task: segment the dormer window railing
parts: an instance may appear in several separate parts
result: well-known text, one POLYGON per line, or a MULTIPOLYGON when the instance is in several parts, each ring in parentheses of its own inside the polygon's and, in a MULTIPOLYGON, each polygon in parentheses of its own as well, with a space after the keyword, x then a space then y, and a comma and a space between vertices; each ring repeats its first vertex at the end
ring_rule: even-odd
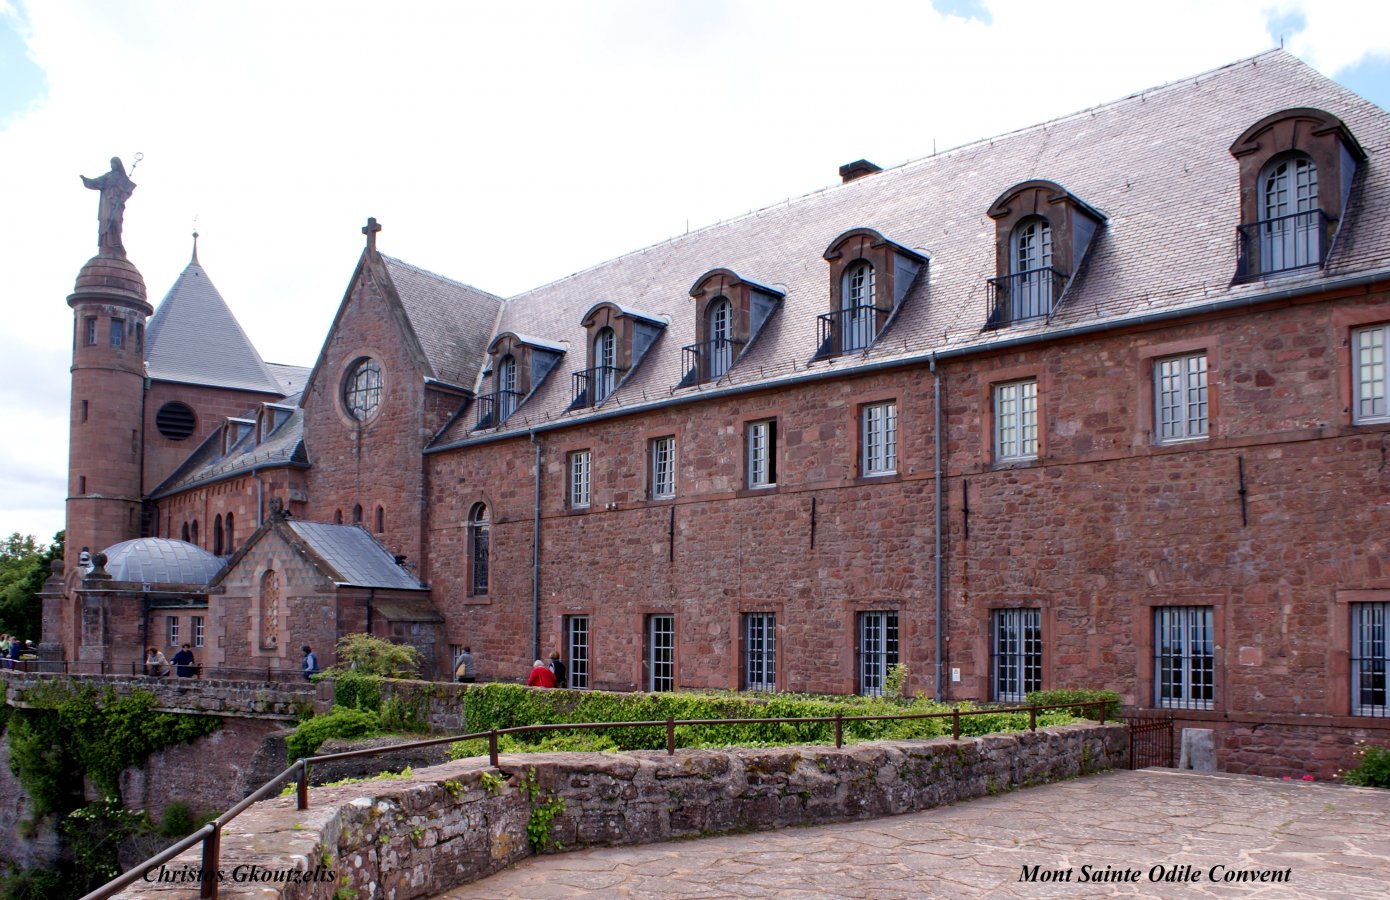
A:
POLYGON ((744 342, 723 338, 689 345, 682 348, 682 367, 686 374, 681 384, 693 384, 718 379, 728 372, 744 347, 744 342))
POLYGON ((818 358, 834 356, 866 349, 877 335, 879 308, 871 304, 853 306, 818 316, 818 358))
POLYGON ((1017 322, 1049 317, 1060 300, 1066 283, 1067 275, 1052 266, 1028 270, 1001 277, 989 278, 987 321, 986 329, 1005 327, 1017 322))
POLYGON ((515 391, 503 391, 499 390, 490 395, 478 396, 478 416, 475 428, 479 429, 500 426, 517 408, 525 396, 515 391))
POLYGON ((1324 263, 1330 244, 1329 237, 1331 220, 1320 208, 1238 226, 1239 254, 1238 279, 1248 279, 1264 275, 1320 266, 1324 263))
POLYGON ((611 394, 627 370, 614 366, 598 366, 573 373, 573 396, 572 409, 598 405, 611 394))

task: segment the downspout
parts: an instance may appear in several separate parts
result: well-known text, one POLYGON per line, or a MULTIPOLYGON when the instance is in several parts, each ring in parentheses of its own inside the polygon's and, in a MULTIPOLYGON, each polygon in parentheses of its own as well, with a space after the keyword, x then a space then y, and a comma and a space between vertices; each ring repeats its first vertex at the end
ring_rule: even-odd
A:
POLYGON ((366 600, 366 617, 365 630, 368 635, 375 636, 373 632, 373 604, 375 588, 369 588, 366 600))
POLYGON ((942 429, 943 419, 941 405, 941 377, 936 367, 936 359, 934 353, 929 359, 929 369, 933 376, 934 432, 934 500, 935 564, 934 568, 935 582, 935 699, 939 704, 943 699, 943 653, 945 624, 943 618, 943 589, 942 508, 943 448, 942 429))
POLYGON ((530 433, 530 439, 535 447, 535 485, 533 515, 532 603, 533 625, 533 646, 532 659, 541 659, 540 642, 539 599, 539 560, 540 538, 541 488, 542 469, 541 464, 541 446, 533 429, 530 433))
POLYGON ((258 503, 256 524, 258 529, 263 525, 263 514, 264 504, 263 500, 264 488, 264 483, 259 470, 254 470, 252 474, 255 476, 258 485, 257 496, 257 503, 258 503))

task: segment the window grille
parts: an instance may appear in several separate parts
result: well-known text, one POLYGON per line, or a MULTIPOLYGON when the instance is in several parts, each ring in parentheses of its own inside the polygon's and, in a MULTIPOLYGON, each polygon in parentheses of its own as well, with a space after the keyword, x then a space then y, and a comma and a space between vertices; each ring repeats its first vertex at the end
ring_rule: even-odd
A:
POLYGON ((167 644, 172 647, 177 647, 180 642, 180 624, 178 616, 166 616, 167 630, 167 644))
POLYGON ((744 615, 744 653, 745 659, 744 688, 750 690, 776 691, 776 640, 775 615, 771 613, 749 613, 744 615))
POLYGON ((1387 359, 1390 355, 1390 325, 1382 325, 1360 329, 1353 333, 1353 376, 1355 393, 1353 420, 1357 422, 1373 422, 1390 418, 1390 409, 1387 405, 1387 398, 1390 394, 1390 378, 1387 373, 1387 359))
POLYGON ((1030 459, 1037 456, 1038 421, 1037 414, 1037 381, 1030 380, 999 385, 994 388, 995 412, 995 460, 1030 459))
POLYGON ((586 689, 590 687, 590 637, 588 616, 569 616, 566 622, 566 635, 569 687, 577 689, 586 689))
POLYGON ((1190 709, 1212 709, 1214 701, 1214 611, 1212 606, 1191 606, 1187 607, 1159 607, 1154 610, 1154 640, 1155 706, 1190 709))
POLYGON ((373 416, 379 406, 382 390, 382 376, 379 364, 370 358, 364 358, 355 363, 344 383, 343 392, 344 405, 352 418, 359 421, 364 421, 373 416))
POLYGON ((1390 717, 1390 698, 1387 691, 1387 670, 1390 666, 1390 647, 1387 643, 1387 624, 1390 620, 1390 603, 1352 603, 1351 686, 1352 690, 1351 711, 1353 715, 1377 717, 1390 717))
POLYGON ((676 496, 675 467, 675 438, 670 436, 653 439, 650 448, 650 473, 651 495, 653 499, 670 499, 676 496))
POLYGON ((898 615, 896 611, 859 613, 859 651, 860 671, 859 688, 861 694, 873 696, 882 695, 888 672, 899 661, 898 632, 898 615))
POLYGON ((591 498, 590 492, 591 488, 590 472, 591 468, 591 452, 587 450, 581 450, 570 453, 569 478, 569 504, 571 508, 586 508, 590 506, 591 498))
POLYGON ((1155 382, 1156 388, 1158 441, 1162 442, 1186 440, 1206 437, 1208 432, 1208 392, 1207 359, 1205 353, 1159 360, 1156 364, 1155 382))
POLYGON ((891 474, 896 471, 896 402, 889 402, 865 406, 862 412, 862 452, 861 469, 864 476, 891 474))
POLYGON ((1042 652, 1041 613, 1039 609, 1005 609, 993 611, 993 661, 992 700, 1006 702, 1023 702, 1028 693, 1042 689, 1042 652))
POLYGON ((747 432, 747 487, 756 488, 773 486, 777 483, 776 460, 776 420, 765 420, 748 424, 747 432))
POLYGON ((648 648, 649 690, 655 692, 674 691, 674 615, 653 615, 648 617, 648 648))
POLYGON ((1266 173, 1263 184, 1261 218, 1259 225, 1259 256, 1261 272, 1272 273, 1321 264, 1322 258, 1322 224, 1318 202, 1317 169, 1311 159, 1301 157, 1280 162, 1266 173))

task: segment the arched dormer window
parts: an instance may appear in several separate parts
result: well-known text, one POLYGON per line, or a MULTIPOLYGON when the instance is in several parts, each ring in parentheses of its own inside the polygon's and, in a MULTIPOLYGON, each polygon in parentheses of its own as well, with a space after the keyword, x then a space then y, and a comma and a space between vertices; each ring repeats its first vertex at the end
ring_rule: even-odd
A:
POLYGON ((689 293, 696 301, 694 320, 696 328, 696 343, 682 347, 683 377, 678 387, 719 379, 728 373, 755 338, 782 298, 784 292, 746 279, 726 267, 707 271, 697 279, 689 293))
POLYGON ((510 354, 503 358, 499 365, 497 379, 497 411, 499 424, 503 421, 516 409, 520 396, 517 390, 517 365, 515 357, 510 354))
POLYGON ((484 386, 478 399, 478 415, 475 428, 492 428, 502 425, 543 383, 565 354, 565 346, 554 342, 506 330, 494 337, 486 352, 492 360, 489 370, 484 373, 484 386))
POLYGON ((637 311, 605 299, 594 304, 581 319, 581 325, 587 330, 588 368, 572 374, 574 391, 571 409, 598 405, 620 388, 627 373, 636 368, 669 323, 669 319, 637 311))
POLYGON ((823 254, 830 264, 831 286, 830 312, 819 316, 819 329, 817 350, 814 359, 867 350, 887 325, 890 318, 930 260, 925 255, 897 244, 873 229, 857 228, 840 234, 823 254))
POLYGON ((475 503, 470 511, 467 530, 468 535, 469 573, 469 594, 479 596, 489 594, 490 528, 488 509, 485 503, 475 503))
POLYGON ((213 530, 213 554, 217 556, 224 556, 223 547, 223 543, 224 537, 222 516, 219 514, 215 516, 213 530))
POLYGON ((1236 281, 1246 280, 1323 265, 1347 205, 1356 169, 1367 156, 1340 118, 1314 108, 1293 108, 1269 115, 1246 130, 1229 149, 1240 165, 1241 222, 1238 227, 1239 253, 1236 281))
POLYGON ((996 222, 996 276, 989 279, 988 306, 985 329, 1005 327, 1016 322, 1049 318, 1062 299, 1069 279, 1078 270, 1097 229, 1106 222, 1106 216, 1054 182, 1034 179, 1009 187, 991 206, 986 214, 996 222))
POLYGON ((593 404, 599 404, 612 393, 618 377, 616 347, 616 333, 612 327, 603 327, 595 335, 593 356, 594 362, 593 389, 593 404))
POLYGON ((708 377, 712 379, 719 378, 729 370, 733 359, 733 312, 731 302, 725 297, 717 297, 708 308, 707 332, 709 336, 708 377))

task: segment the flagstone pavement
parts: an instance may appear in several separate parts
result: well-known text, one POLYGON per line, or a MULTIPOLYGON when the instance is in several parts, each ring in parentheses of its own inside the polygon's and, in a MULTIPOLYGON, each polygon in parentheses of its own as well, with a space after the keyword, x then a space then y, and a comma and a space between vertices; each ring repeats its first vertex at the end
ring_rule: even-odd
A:
POLYGON ((1156 897, 1390 897, 1390 791, 1246 776, 1150 770, 1116 772, 1028 789, 923 812, 866 821, 532 857, 501 873, 442 895, 453 900, 508 900, 512 898, 805 898, 1060 897, 1133 896, 1156 897), (1267 881, 1224 881, 1225 877, 1261 877, 1267 881))

